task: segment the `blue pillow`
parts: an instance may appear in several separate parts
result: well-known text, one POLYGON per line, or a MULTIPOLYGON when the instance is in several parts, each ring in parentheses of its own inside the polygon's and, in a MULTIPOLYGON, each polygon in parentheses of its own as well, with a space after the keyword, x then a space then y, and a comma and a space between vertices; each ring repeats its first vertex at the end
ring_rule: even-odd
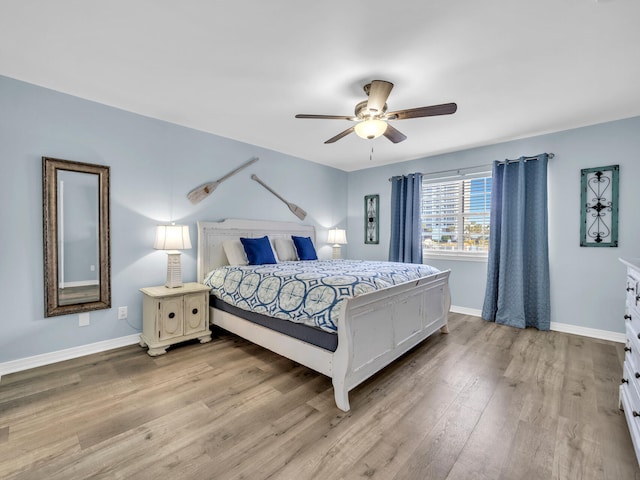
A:
POLYGON ((315 248, 312 242, 310 237, 291 236, 294 243, 298 256, 299 260, 316 260, 318 259, 315 248))
POLYGON ((277 263, 275 259, 271 245, 267 236, 259 238, 245 238, 241 237, 240 240, 243 245, 248 261, 250 265, 275 264, 277 263))

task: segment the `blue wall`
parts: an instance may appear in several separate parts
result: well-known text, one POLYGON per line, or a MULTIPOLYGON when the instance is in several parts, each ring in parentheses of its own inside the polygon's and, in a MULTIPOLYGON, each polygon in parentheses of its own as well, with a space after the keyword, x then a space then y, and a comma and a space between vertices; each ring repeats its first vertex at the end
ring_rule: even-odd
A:
POLYGON ((0 336, 0 363, 133 334, 141 327, 141 287, 164 284, 166 274, 166 253, 152 249, 156 224, 173 221, 190 225, 194 248, 183 252, 182 259, 184 281, 196 281, 196 221, 235 218, 267 218, 286 221, 298 221, 285 205, 249 177, 254 172, 289 201, 298 204, 309 213, 305 222, 315 225, 320 256, 331 257, 331 247, 325 243, 327 229, 335 226, 346 227, 347 176, 345 172, 275 152, 123 111, 0 76, 0 215, 1 233, 0 302, 2 306, 0 336), (42 155, 111 166, 112 309, 91 312, 89 326, 78 327, 78 315, 44 318, 42 219, 42 155), (190 203, 185 194, 200 184, 217 179, 253 156, 260 156, 260 161, 225 182, 207 199, 196 205, 190 203), (117 318, 118 306, 128 306, 129 321, 137 330, 117 318))
MULTIPOLYGON (((348 175, 348 236, 350 257, 367 259, 388 259, 389 229, 390 176, 415 172, 432 172, 488 164, 495 160, 511 159, 546 152, 555 152, 555 158, 550 160, 548 171, 549 205, 550 265, 552 297, 552 322, 615 332, 624 332, 625 269, 617 257, 640 257, 640 220, 638 216, 640 201, 640 190, 637 185, 640 174, 640 117, 612 122, 447 154, 353 172, 348 175), (580 169, 603 166, 620 164, 619 248, 583 248, 579 247, 580 217, 580 169), (364 245, 363 240, 363 196, 380 193, 381 241, 379 245, 364 245)), ((452 303, 457 306, 481 311, 486 278, 486 263, 465 261, 425 260, 438 268, 451 268, 451 279, 452 303)))
MULTIPOLYGON (((321 257, 331 257, 331 247, 325 243, 327 229, 336 225, 347 229, 349 244, 343 247, 343 257, 388 259, 390 176, 417 171, 428 172, 489 163, 493 160, 550 152, 557 154, 549 164, 550 242, 553 322, 623 333, 624 269, 618 256, 639 257, 640 223, 635 209, 640 202, 640 191, 635 185, 640 177, 640 117, 348 173, 261 148, 119 110, 0 76, 0 223, 4 228, 0 240, 0 300, 1 307, 0 363, 135 334, 141 325, 141 287, 164 284, 166 269, 166 254, 152 249, 155 225, 172 221, 189 224, 195 248, 196 220, 221 220, 225 218, 265 218, 288 221, 298 221, 281 202, 248 177, 254 172, 290 201, 296 203, 310 213, 304 222, 316 225, 321 257), (77 315, 45 318, 43 313, 42 205, 41 156, 48 156, 111 166, 112 309, 91 312, 91 325, 79 328, 77 315), (579 248, 580 196, 580 168, 621 164, 620 189, 619 248, 579 248), (260 161, 222 184, 209 198, 194 207, 185 196, 196 185, 218 178, 253 156, 260 156, 260 161), (363 196, 380 193, 380 245, 364 245, 363 196), (117 318, 118 306, 128 306, 130 324, 117 318)), ((454 306, 481 309, 486 271, 486 263, 438 260, 428 262, 440 268, 452 268, 451 286, 454 306)), ((186 282, 196 279, 196 248, 183 252, 183 276, 186 282)))

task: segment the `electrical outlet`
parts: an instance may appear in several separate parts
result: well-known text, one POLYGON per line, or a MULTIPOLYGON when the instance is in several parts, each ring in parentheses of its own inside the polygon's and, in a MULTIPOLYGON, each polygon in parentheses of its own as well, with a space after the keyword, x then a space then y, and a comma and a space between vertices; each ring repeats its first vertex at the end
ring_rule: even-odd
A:
POLYGON ((123 320, 123 319, 127 319, 128 315, 127 306, 123 306, 118 308, 118 319, 123 320))
POLYGON ((90 265, 90 271, 94 272, 95 270, 95 265, 90 265))

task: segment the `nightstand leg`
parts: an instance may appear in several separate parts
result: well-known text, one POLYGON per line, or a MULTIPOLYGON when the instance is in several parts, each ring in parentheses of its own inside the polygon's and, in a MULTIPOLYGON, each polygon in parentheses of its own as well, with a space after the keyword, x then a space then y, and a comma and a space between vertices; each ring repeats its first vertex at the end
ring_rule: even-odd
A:
POLYGON ((162 355, 166 353, 166 347, 151 348, 151 346, 147 352, 149 356, 157 356, 162 355))
POLYGON ((201 344, 202 343, 207 343, 211 341, 212 339, 212 338, 211 334, 209 334, 198 338, 201 344))

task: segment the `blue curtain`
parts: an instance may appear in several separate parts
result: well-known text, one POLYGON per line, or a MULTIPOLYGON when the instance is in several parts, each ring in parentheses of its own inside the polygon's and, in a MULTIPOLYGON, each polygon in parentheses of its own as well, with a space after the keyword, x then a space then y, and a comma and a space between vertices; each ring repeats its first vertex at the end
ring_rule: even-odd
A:
POLYGON ((533 327, 543 330, 550 330, 550 299, 548 245, 547 199, 547 172, 548 154, 541 154, 533 159, 521 157, 518 161, 494 162, 493 169, 490 226, 490 238, 486 289, 482 317, 487 320, 520 328, 533 327))
POLYGON ((391 234, 389 256, 390 261, 422 264, 421 228, 420 205, 422 181, 422 174, 415 173, 404 176, 396 176, 391 179, 392 184, 391 201, 391 234))

